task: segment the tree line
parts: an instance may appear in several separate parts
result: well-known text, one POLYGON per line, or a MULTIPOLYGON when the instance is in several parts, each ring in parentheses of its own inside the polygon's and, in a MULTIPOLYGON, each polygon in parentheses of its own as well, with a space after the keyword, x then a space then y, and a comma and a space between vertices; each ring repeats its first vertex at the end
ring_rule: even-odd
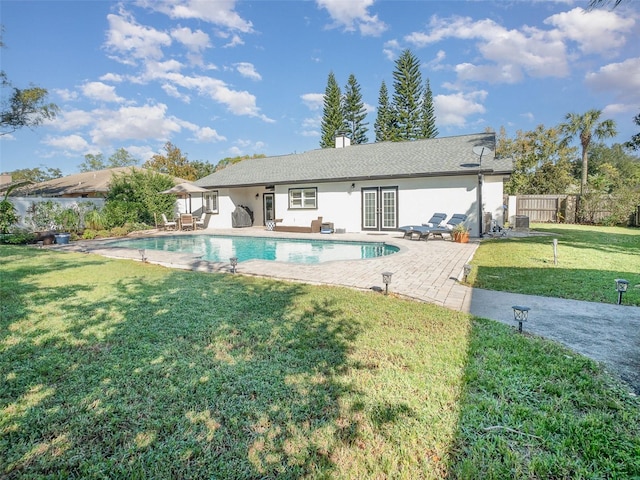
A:
MULTIPOLYGON (((419 60, 408 48, 396 59, 393 74, 393 94, 391 99, 384 79, 380 87, 376 120, 374 125, 376 142, 391 141, 406 141, 436 137, 438 133, 431 89, 429 79, 423 84, 419 60)), ((352 144, 368 143, 368 123, 364 121, 367 113, 362 98, 360 86, 354 74, 350 74, 343 94, 332 70, 328 76, 323 102, 323 114, 321 122, 321 135, 320 144, 321 148, 333 148, 335 144, 335 137, 342 134, 347 136, 352 144)))

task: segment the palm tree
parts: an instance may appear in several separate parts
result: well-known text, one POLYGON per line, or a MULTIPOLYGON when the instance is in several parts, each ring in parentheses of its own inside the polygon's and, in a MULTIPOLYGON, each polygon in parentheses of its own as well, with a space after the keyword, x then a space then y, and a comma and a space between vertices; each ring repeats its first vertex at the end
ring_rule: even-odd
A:
POLYGON ((582 148, 582 165, 580 193, 582 196, 587 188, 588 170, 588 148, 593 137, 600 139, 611 138, 617 135, 616 127, 614 121, 609 119, 608 120, 598 121, 603 111, 592 109, 583 114, 568 113, 565 118, 566 122, 560 125, 561 132, 566 136, 566 141, 579 134, 580 143, 582 148))
POLYGON ((606 6, 607 5, 613 3, 613 8, 615 8, 621 4, 623 0, 590 0, 589 5, 589 9, 592 9, 606 6))

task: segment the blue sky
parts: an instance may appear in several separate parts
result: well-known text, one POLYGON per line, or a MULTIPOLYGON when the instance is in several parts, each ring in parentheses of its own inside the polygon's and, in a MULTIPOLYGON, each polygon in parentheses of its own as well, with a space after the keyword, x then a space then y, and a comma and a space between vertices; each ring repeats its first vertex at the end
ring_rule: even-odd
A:
POLYGON ((102 153, 106 158, 121 146, 143 162, 170 141, 191 159, 216 163, 224 157, 258 153, 277 155, 319 149, 322 98, 330 70, 343 89, 351 72, 359 83, 368 112, 369 142, 375 139, 373 128, 381 83, 384 79, 392 94, 394 59, 407 47, 421 60, 423 79, 430 79, 439 136, 459 135, 506 127, 507 133, 560 124, 567 112, 582 113, 595 107, 617 123, 619 134, 614 141, 623 143, 639 130, 632 118, 640 112, 640 2, 625 0, 619 8, 585 11, 586 2, 562 1, 401 1, 381 0, 237 1, 231 0, 45 1, 1 1, 0 22, 4 27, 1 67, 17 88, 33 84, 46 88, 61 111, 56 120, 32 131, 27 129, 0 137, 1 171, 39 167, 60 168, 64 174, 76 173, 86 154, 102 153))

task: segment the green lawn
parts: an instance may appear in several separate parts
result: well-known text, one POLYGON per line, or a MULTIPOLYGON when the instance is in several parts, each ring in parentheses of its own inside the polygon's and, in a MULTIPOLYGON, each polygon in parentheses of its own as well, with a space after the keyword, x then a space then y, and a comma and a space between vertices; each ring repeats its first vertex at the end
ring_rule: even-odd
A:
POLYGON ((304 285, 230 275, 179 271, 142 263, 22 247, 0 246, 0 478, 235 478, 405 478, 630 478, 640 476, 640 401, 589 360, 544 339, 516 334, 511 327, 433 306, 369 292, 304 285))
POLYGON ((474 267, 468 281, 474 286, 486 289, 617 304, 618 296, 615 289, 615 278, 622 278, 630 281, 629 290, 623 297, 623 304, 640 306, 640 228, 605 227, 561 224, 536 224, 531 226, 534 231, 546 234, 541 236, 518 237, 483 240, 472 261, 474 267), (553 238, 558 240, 558 263, 554 265, 553 238))

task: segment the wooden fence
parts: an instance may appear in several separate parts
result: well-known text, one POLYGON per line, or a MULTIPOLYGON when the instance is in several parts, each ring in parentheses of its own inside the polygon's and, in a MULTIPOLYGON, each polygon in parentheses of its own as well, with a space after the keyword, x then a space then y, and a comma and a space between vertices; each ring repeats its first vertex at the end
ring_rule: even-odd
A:
MULTIPOLYGON (((578 209, 579 195, 575 194, 569 194, 565 195, 518 195, 515 202, 516 212, 509 212, 509 217, 515 215, 528 217, 531 223, 576 223, 577 219, 578 209)), ((609 216, 612 212, 605 210, 598 210, 590 213, 590 220, 597 223, 603 220, 609 216)), ((640 207, 639 205, 628 223, 632 226, 640 226, 640 207)))

